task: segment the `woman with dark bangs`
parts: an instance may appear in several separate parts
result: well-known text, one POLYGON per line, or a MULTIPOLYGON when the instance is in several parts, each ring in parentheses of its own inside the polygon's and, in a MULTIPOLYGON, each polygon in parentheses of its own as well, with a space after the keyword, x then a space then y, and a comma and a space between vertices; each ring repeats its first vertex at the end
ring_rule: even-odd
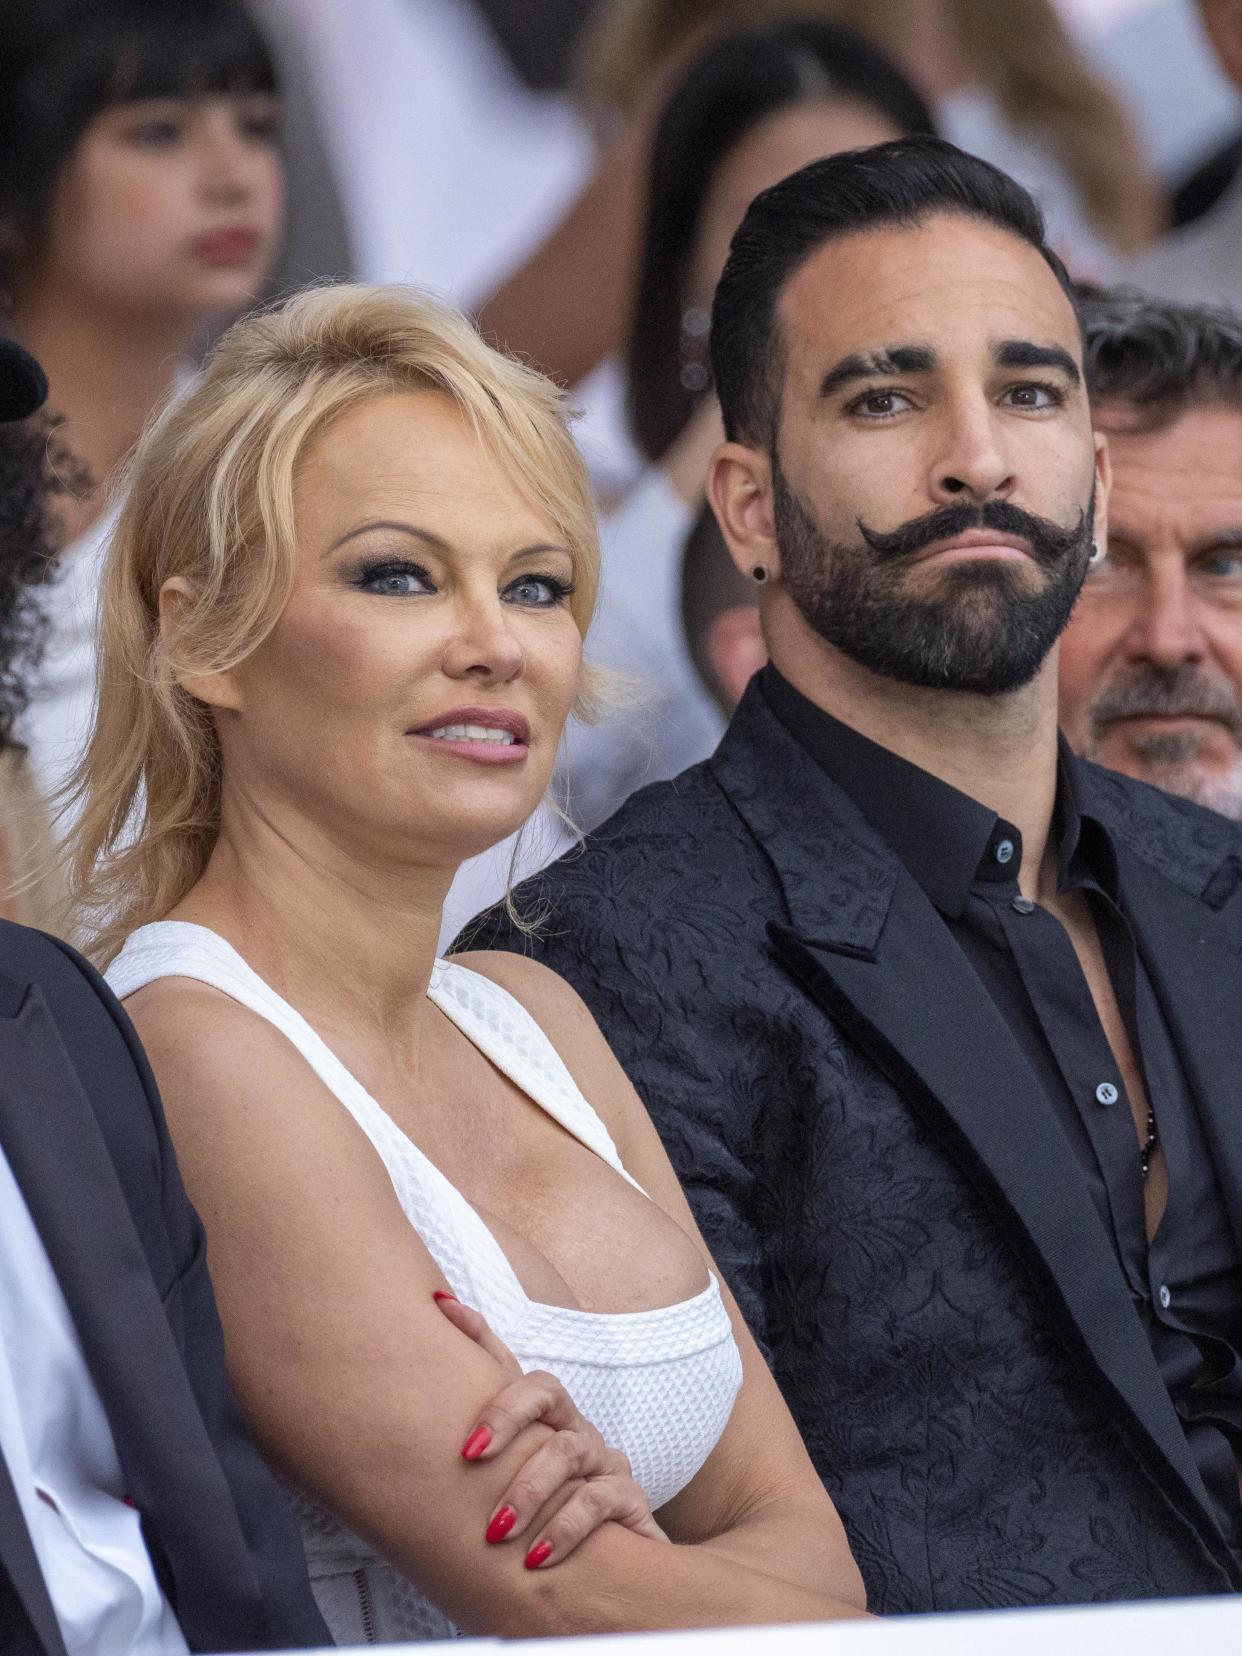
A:
POLYGON ((9 331, 45 365, 51 388, 41 422, 56 493, 53 537, 58 557, 45 597, 49 628, 45 653, 20 730, 44 793, 52 800, 78 757, 90 726, 95 692, 94 628, 99 573, 113 515, 111 492, 143 425, 173 390, 207 331, 235 317, 259 295, 276 259, 283 227, 284 171, 277 130, 277 83, 270 53, 240 0, 6 0, 0 75, 0 295, 9 331))

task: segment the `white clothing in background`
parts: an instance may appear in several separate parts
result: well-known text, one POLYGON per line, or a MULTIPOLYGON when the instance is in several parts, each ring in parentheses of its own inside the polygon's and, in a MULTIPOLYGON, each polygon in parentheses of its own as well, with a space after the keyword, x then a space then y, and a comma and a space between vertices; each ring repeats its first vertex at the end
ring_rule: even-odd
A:
MULTIPOLYGON (((245 1006, 283 1034, 372 1142, 407 1218, 458 1297, 480 1312, 523 1367, 552 1372, 610 1445, 623 1451, 654 1510, 689 1484, 723 1434, 742 1380, 741 1359, 715 1275, 693 1298, 657 1308, 611 1315, 531 1300, 484 1219, 361 1085, 299 1012, 276 993, 221 936, 198 925, 161 921, 133 933, 106 975, 121 999, 153 980, 176 975, 209 984, 245 1006)), ((603 1121, 584 1097, 548 1036, 522 1004, 499 985, 462 966, 436 961, 427 998, 527 1097, 635 1189, 603 1121)), ((416 1587, 319 1504, 299 1495, 297 1503, 315 1598, 338 1645, 447 1635, 452 1628, 416 1587)))
POLYGON ((322 137, 342 200, 358 277, 367 282, 415 282, 466 306, 478 303, 540 242, 584 182, 593 164, 593 147, 585 125, 564 96, 527 90, 470 0, 258 0, 257 16, 276 12, 281 29, 295 36, 322 137))
POLYGON ((34 680, 30 702, 18 726, 18 736, 27 746, 36 782, 53 815, 56 837, 63 837, 69 822, 58 814, 57 793, 69 779, 89 740, 95 714, 97 691, 96 630, 101 579, 107 549, 120 509, 115 502, 88 531, 59 555, 54 572, 40 596, 50 623, 43 656, 34 680))
POLYGON ((138 1512, 127 1503, 115 1444, 59 1283, 8 1160, 0 1153, 0 1446, 69 1656, 180 1656, 188 1649, 171 1609, 159 1588, 142 1535, 138 1512))
POLYGON ((1188 0, 1149 0, 1126 8, 1126 15, 1083 30, 1080 45, 1125 101, 1152 165, 1160 177, 1175 183, 1236 131, 1239 123, 1238 96, 1217 61, 1201 25, 1197 7, 1188 0))
POLYGON ((571 722, 557 776, 571 815, 584 827, 595 828, 637 788, 672 776, 710 755, 723 733, 725 718, 697 677, 680 625, 682 550, 696 516, 657 466, 649 468, 612 516, 601 524, 602 574, 598 612, 585 644, 587 660, 634 680, 635 705, 613 710, 593 727, 571 722))
POLYGON ((1154 296, 1178 302, 1225 304, 1242 311, 1242 175, 1238 176, 1208 214, 1167 235, 1139 256, 1117 266, 1115 277, 1154 296))
POLYGON ((942 135, 967 152, 980 156, 1011 176, 1033 194, 1044 212, 1049 240, 1077 277, 1100 280, 1116 255, 1085 215, 1076 185, 1038 132, 1013 128, 992 95, 982 88, 971 88, 947 97, 938 104, 936 114, 942 135))

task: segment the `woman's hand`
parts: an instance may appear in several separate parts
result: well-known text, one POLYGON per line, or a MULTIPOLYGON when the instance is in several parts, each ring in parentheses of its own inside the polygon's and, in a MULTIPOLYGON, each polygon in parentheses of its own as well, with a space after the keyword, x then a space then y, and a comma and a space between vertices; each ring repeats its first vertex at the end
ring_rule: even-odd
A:
POLYGON ((544 1568, 563 1561, 591 1534, 609 1520, 652 1539, 667 1540, 654 1518, 645 1495, 633 1478, 626 1455, 607 1446, 597 1429, 581 1416, 566 1390, 554 1376, 541 1370, 523 1374, 516 1360, 479 1314, 442 1290, 434 1296, 444 1316, 514 1377, 490 1401, 460 1450, 465 1461, 481 1461, 502 1452, 522 1430, 539 1421, 556 1433, 525 1464, 502 1499, 487 1528, 486 1540, 497 1544, 531 1533, 534 1539, 524 1558, 527 1569, 544 1568))

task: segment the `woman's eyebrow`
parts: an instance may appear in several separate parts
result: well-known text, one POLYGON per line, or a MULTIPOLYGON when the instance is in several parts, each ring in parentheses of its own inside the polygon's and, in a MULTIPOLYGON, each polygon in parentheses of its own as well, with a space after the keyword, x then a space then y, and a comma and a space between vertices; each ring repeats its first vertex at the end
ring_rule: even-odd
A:
POLYGON ((369 520, 350 529, 340 536, 328 547, 326 555, 334 552, 351 540, 369 532, 377 530, 396 531, 420 540, 439 552, 446 553, 450 551, 449 543, 435 533, 412 524, 395 520, 380 519, 369 520))

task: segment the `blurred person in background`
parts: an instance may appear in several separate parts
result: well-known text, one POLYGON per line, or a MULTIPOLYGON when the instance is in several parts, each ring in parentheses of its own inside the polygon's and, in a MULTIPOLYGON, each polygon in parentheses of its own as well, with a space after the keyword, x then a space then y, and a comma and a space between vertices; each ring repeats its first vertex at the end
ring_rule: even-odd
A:
POLYGON ((49 477, 45 436, 30 419, 46 398, 46 380, 34 359, 0 334, 0 917, 60 933, 68 923, 63 882, 53 856, 53 839, 47 806, 32 775, 27 752, 15 732, 28 703, 33 676, 38 668, 47 626, 39 590, 51 570, 53 554, 50 518, 55 482, 49 477))
POLYGON ((56 570, 45 594, 51 632, 20 732, 45 795, 54 802, 89 733, 95 690, 94 625, 103 552, 114 517, 110 498, 129 452, 154 409, 170 394, 208 328, 237 314, 258 295, 280 248, 284 187, 275 78, 270 55, 241 0, 7 0, 0 70, 0 283, 9 329, 42 363, 51 386, 42 422, 50 465, 62 486, 55 499, 56 570))
MULTIPOLYGON (((1166 236, 1141 255, 1121 267, 1126 280, 1149 293, 1183 303, 1226 304, 1242 310, 1242 177, 1236 174, 1207 214, 1166 236)), ((1242 0, 1196 0, 1203 29, 1227 78, 1242 92, 1242 0)))
POLYGON ((1051 239, 1083 275, 1102 272, 1117 253, 1139 249, 1161 229, 1166 211, 1128 114, 1120 99, 1090 65, 1050 0, 775 0, 603 0, 581 46, 580 97, 603 139, 599 166, 554 233, 482 306, 481 318, 491 337, 520 351, 572 386, 619 346, 640 268, 642 182, 650 138, 667 85, 713 34, 794 10, 851 24, 899 62, 932 105, 939 129, 962 147, 999 165, 1033 190, 1048 213, 1051 239))
POLYGON ((706 351, 711 299, 734 232, 753 196, 815 158, 903 135, 934 132, 933 118, 922 98, 893 62, 856 32, 820 18, 787 17, 727 33, 707 44, 668 95, 651 146, 640 266, 622 359, 629 428, 646 468, 619 507, 602 525, 603 567, 599 612, 588 643, 592 660, 637 682, 634 706, 569 732, 561 785, 572 816, 587 828, 596 825, 642 783, 672 775, 709 754, 724 729, 719 707, 701 685, 681 634, 680 553, 703 501, 707 462, 721 435, 706 351))
POLYGON ((1242 821, 1242 318, 1229 310, 1179 305, 1126 291, 1085 294, 1082 307, 1094 425, 1108 437, 1113 477, 1106 552, 1091 568, 1062 643, 1059 673, 1061 723, 1074 747, 1087 757, 1242 821))
POLYGON ((761 630, 757 585, 738 570, 729 554, 713 512, 705 503, 685 545, 682 559, 681 614, 686 647, 702 686, 713 699, 726 720, 731 717, 751 678, 767 661, 767 649, 761 630))

